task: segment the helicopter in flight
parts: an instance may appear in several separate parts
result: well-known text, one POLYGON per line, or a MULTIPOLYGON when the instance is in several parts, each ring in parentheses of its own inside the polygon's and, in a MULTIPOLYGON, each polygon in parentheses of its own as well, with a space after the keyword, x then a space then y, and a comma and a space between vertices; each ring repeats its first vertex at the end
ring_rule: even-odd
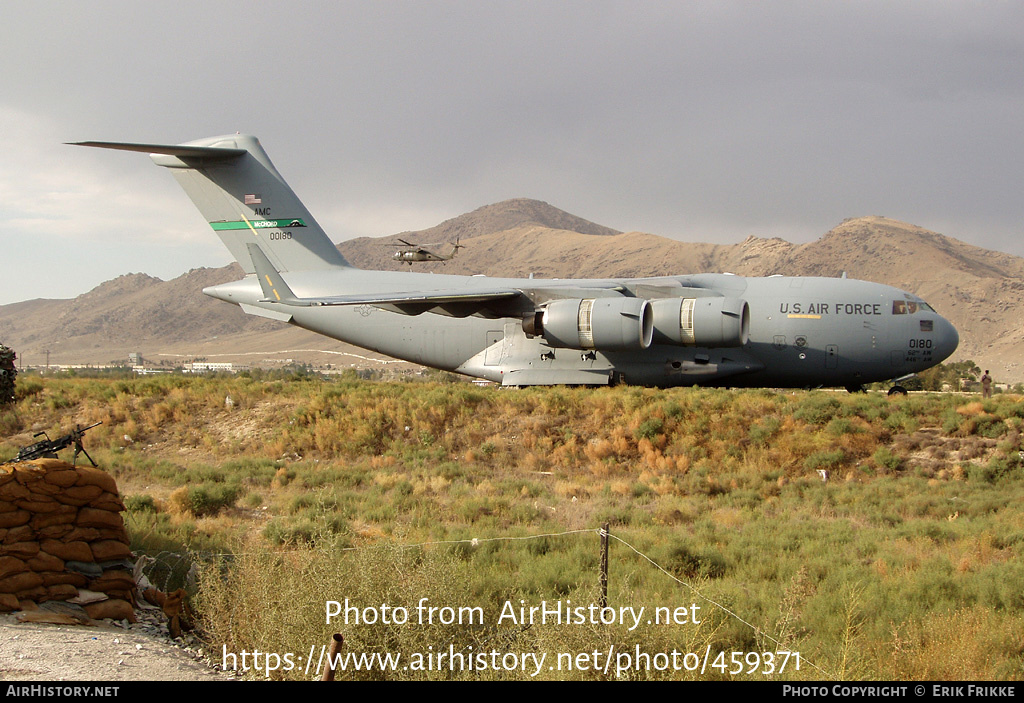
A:
POLYGON ((441 262, 453 259, 459 249, 463 247, 457 239, 455 243, 448 242, 447 245, 451 247, 450 251, 446 254, 438 248, 446 245, 438 244, 417 245, 398 237, 399 244, 392 245, 400 248, 391 256, 394 260, 411 265, 415 262, 441 262))

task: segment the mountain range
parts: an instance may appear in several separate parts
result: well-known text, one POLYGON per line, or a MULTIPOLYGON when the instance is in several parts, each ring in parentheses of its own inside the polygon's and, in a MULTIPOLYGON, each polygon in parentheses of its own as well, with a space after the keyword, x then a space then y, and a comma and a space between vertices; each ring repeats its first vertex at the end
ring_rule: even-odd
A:
MULTIPOLYGON (((539 200, 517 199, 489 205, 424 230, 342 242, 337 247, 349 262, 360 268, 395 270, 409 267, 391 259, 399 239, 445 249, 449 241, 464 245, 451 262, 415 264, 416 270, 493 276, 555 278, 635 277, 725 271, 741 275, 846 276, 889 284, 920 295, 956 326, 962 338, 953 360, 970 359, 991 371, 998 382, 1024 383, 1024 333, 1018 317, 1024 297, 1024 258, 976 247, 920 227, 875 215, 846 220, 811 243, 795 244, 776 238, 750 237, 737 244, 688 243, 640 232, 619 232, 572 215, 539 200)), ((196 268, 168 282, 140 273, 123 275, 71 300, 40 299, 0 306, 0 342, 15 349, 26 365, 54 364, 99 363, 125 360, 129 352, 140 352, 147 360, 172 364, 196 358, 257 363, 288 360, 345 365, 381 364, 387 358, 286 325, 245 315, 239 308, 205 297, 203 287, 241 278, 241 268, 234 264, 219 269, 196 268)))

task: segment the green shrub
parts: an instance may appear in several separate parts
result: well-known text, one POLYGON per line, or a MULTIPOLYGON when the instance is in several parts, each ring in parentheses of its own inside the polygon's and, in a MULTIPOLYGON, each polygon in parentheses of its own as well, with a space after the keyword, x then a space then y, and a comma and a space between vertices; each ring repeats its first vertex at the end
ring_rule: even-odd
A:
POLYGON ((145 494, 139 495, 131 495, 125 496, 124 500, 125 510, 132 512, 158 512, 158 508, 152 496, 145 494))
POLYGON ((727 565, 723 557, 715 552, 706 552, 693 550, 684 545, 676 545, 670 549, 667 560, 667 566, 677 574, 690 578, 720 578, 726 573, 727 565))
POLYGON ((652 417, 642 422, 634 432, 634 438, 638 440, 643 439, 653 440, 664 431, 664 420, 657 417, 652 417))
POLYGON ((888 447, 882 446, 877 449, 872 456, 873 461, 879 468, 889 472, 894 472, 902 470, 904 463, 904 459, 891 451, 888 447))
POLYGON ((779 429, 781 425, 781 421, 779 418, 770 416, 752 425, 748 433, 748 437, 754 445, 759 446, 765 445, 779 429))
POLYGON ((841 402, 830 393, 812 393, 805 398, 793 415, 796 419, 801 420, 809 424, 824 425, 833 419, 840 410, 842 406, 841 402))
POLYGON ((805 459, 804 463, 804 467, 808 470, 829 469, 834 468, 842 464, 846 457, 845 452, 841 449, 837 449, 830 451, 822 451, 814 452, 805 459))
POLYGON ((197 486, 185 487, 174 492, 171 496, 172 505, 197 517, 214 516, 224 509, 233 506, 241 492, 240 487, 232 484, 218 483, 205 483, 197 486))

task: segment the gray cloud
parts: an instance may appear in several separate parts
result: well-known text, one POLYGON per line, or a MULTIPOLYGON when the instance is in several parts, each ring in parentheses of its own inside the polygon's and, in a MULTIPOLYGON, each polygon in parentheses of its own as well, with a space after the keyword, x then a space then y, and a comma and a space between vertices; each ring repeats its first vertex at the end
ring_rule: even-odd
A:
POLYGON ((187 2, 165 7, 133 3, 95 3, 54 6, 22 3, 4 10, 7 40, 0 48, 0 144, 9 158, 0 159, 0 224, 23 253, 0 282, 0 302, 74 295, 121 272, 144 271, 167 279, 197 265, 222 265, 229 258, 167 175, 140 155, 106 153, 61 146, 61 142, 88 139, 182 141, 236 130, 258 134, 279 168, 336 240, 422 228, 491 202, 518 196, 535 197, 602 224, 694 241, 735 242, 753 233, 807 242, 847 217, 882 213, 982 246, 1024 255, 1021 201, 1024 45, 1024 6, 1013 3, 888 3, 338 2, 279 4, 187 2))

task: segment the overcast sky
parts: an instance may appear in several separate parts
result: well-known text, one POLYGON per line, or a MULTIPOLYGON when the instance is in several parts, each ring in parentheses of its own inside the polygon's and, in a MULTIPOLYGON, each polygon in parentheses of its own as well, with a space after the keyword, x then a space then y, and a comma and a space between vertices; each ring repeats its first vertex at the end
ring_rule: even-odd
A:
POLYGON ((169 280, 196 266, 224 266, 231 258, 170 176, 142 154, 63 146, 87 139, 172 143, 238 131, 257 135, 278 168, 335 241, 426 228, 478 207, 513 197, 532 197, 603 225, 691 241, 735 243, 752 234, 809 242, 849 217, 885 214, 984 247, 1024 256, 1024 2, 997 2, 542 2, 213 2, 139 3, 6 2, 0 12, 4 39, 0 44, 0 304, 40 297, 70 298, 122 273, 143 272, 169 280))

